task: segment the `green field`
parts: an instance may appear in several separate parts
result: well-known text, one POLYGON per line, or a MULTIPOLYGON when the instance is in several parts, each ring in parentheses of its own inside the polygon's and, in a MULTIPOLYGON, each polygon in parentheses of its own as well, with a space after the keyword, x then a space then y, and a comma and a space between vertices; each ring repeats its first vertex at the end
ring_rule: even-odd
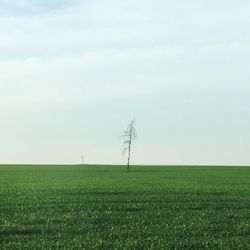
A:
POLYGON ((172 167, 148 166, 131 166, 131 172, 127 173, 121 166, 6 166, 1 165, 0 170, 0 249, 130 249, 231 249, 250 249, 250 167, 172 167))

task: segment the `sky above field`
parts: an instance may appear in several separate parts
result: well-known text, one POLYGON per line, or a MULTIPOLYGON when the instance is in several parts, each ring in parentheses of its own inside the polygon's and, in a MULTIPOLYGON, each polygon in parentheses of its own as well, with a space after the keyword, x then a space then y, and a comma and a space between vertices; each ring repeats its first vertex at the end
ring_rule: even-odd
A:
POLYGON ((141 164, 233 164, 250 165, 250 0, 175 1, 161 0, 128 0, 124 1, 110 0, 52 0, 0 0, 0 139, 0 163, 79 163, 83 153, 85 163, 124 163, 125 159, 122 155, 122 141, 119 137, 126 128, 131 119, 135 117, 138 136, 134 144, 132 155, 132 163, 141 164))

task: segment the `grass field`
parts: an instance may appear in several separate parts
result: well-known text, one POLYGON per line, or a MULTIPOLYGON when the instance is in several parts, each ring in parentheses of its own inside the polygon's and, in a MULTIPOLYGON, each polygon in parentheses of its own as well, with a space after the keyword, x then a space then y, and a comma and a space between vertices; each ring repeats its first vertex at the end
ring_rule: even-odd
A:
POLYGON ((2 166, 0 168, 0 249, 6 249, 150 249, 199 249, 203 248, 216 249, 245 249, 250 248, 250 168, 244 167, 180 167, 136 166, 128 173, 120 166, 2 166))

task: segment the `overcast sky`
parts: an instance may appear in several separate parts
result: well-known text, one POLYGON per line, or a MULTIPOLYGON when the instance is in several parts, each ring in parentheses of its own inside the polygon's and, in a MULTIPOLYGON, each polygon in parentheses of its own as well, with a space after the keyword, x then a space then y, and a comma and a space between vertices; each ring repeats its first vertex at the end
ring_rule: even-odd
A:
POLYGON ((212 0, 208 1, 194 0, 187 1, 149 0, 67 0, 0 0, 0 163, 79 163, 83 152, 86 163, 123 163, 121 134, 131 119, 135 117, 138 136, 133 149, 132 162, 138 164, 233 164, 250 165, 250 0, 212 0))

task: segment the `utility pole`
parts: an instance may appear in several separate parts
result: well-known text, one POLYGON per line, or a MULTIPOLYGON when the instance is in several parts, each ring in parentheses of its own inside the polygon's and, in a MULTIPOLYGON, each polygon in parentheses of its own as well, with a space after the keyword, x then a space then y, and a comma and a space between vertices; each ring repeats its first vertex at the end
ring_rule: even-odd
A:
POLYGON ((81 163, 83 166, 84 162, 84 155, 82 153, 81 158, 81 163))

